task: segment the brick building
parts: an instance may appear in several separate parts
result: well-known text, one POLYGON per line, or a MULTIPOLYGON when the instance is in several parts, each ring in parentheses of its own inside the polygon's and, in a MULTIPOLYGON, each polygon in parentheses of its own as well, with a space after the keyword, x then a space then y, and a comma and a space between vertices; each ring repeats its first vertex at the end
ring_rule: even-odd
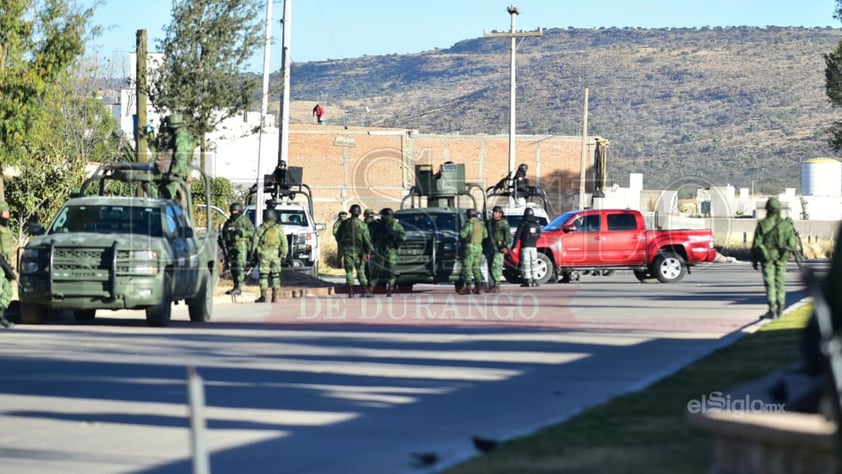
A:
MULTIPOLYGON (((471 135, 423 134, 414 130, 293 124, 289 130, 289 166, 303 166, 305 183, 312 189, 316 203, 316 219, 329 223, 337 212, 357 202, 365 208, 400 207, 400 201, 414 183, 414 165, 429 164, 436 168, 446 160, 465 164, 466 181, 475 183, 484 189, 496 183, 508 173, 508 135, 471 135)), ((528 164, 528 178, 545 189, 556 212, 571 209, 578 201, 582 140, 579 136, 518 135, 516 146, 516 164, 528 164)), ((260 169, 266 175, 277 165, 278 129, 269 129, 260 140, 258 135, 242 135, 236 138, 218 139, 215 153, 205 161, 210 175, 226 177, 237 185, 248 186, 255 182, 258 166, 256 157, 261 154, 260 169)), ((587 180, 592 178, 594 140, 591 136, 587 150, 587 180)))

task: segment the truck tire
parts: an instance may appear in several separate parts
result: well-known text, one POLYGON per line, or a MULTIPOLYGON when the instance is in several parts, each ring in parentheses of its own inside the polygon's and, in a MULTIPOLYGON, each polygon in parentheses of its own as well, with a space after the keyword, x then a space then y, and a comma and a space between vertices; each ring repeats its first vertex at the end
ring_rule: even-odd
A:
POLYGON ((43 323, 47 315, 47 310, 44 306, 33 303, 25 303, 21 302, 20 307, 20 322, 26 324, 39 324, 43 323))
POLYGON ((96 309, 90 309, 86 310, 77 310, 73 311, 74 318, 78 321, 93 321, 96 316, 96 309))
POLYGON ((536 281, 540 284, 544 284, 551 281, 556 283, 556 274, 553 262, 546 254, 539 252, 537 255, 537 272, 536 270, 537 277, 536 281))
POLYGON ((154 327, 165 327, 169 325, 171 319, 172 303, 172 293, 171 277, 166 274, 164 281, 161 302, 157 305, 146 309, 146 320, 148 325, 154 327))
POLYGON ((201 286, 199 291, 195 298, 189 299, 187 302, 189 315, 191 322, 206 322, 211 321, 213 309, 213 290, 214 284, 211 272, 206 269, 203 273, 201 286))
POLYGON ((680 281, 687 274, 687 267, 685 262, 679 255, 672 252, 661 252, 656 257, 650 271, 661 283, 672 283, 680 281))

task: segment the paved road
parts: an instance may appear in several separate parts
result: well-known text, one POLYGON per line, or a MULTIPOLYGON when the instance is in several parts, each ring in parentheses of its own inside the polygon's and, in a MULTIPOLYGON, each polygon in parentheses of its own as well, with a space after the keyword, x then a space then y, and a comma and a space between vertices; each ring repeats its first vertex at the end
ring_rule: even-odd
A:
MULTIPOLYGON (((410 295, 349 300, 340 296, 291 300, 275 305, 217 304, 214 322, 204 325, 187 324, 186 309, 178 306, 171 328, 146 328, 141 312, 108 313, 87 324, 65 321, 0 332, 0 471, 21 474, 60 473, 183 473, 191 471, 186 379, 188 365, 196 367, 204 382, 212 473, 377 473, 426 472, 410 465, 411 452, 436 452, 441 458, 440 468, 474 456, 471 435, 505 439, 554 423, 618 394, 640 388, 727 343, 756 320, 765 308, 760 275, 745 264, 719 264, 696 270, 682 282, 670 285, 638 283, 630 273, 585 278, 577 284, 544 286, 533 290, 505 285, 501 294, 457 298, 447 286, 420 286, 410 295)), ((795 272, 791 273, 790 304, 803 297, 795 272)))

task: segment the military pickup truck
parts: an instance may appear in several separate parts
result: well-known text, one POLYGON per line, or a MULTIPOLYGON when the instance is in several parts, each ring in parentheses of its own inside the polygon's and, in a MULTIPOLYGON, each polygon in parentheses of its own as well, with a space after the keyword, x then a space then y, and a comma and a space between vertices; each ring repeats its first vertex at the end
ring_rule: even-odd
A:
MULTIPOLYGON (((578 271, 598 271, 631 269, 638 280, 643 281, 657 280, 663 283, 679 282, 694 265, 705 262, 712 262, 716 255, 712 230, 647 230, 644 217, 639 211, 624 209, 595 209, 571 211, 560 215, 544 226, 536 245, 538 253, 539 283, 558 280, 569 282, 571 274, 578 271)), ((519 263, 519 246, 507 255, 508 264, 515 266, 519 263)))
MULTIPOLYGON (((41 323, 55 310, 71 310, 77 320, 93 320, 98 310, 144 309, 149 326, 165 326, 170 323, 172 303, 186 301, 191 322, 202 322, 211 320, 213 308, 213 291, 218 280, 217 259, 217 238, 210 211, 206 206, 208 227, 199 233, 195 230, 190 192, 184 180, 176 179, 182 198, 178 200, 149 197, 164 178, 155 172, 152 164, 118 163, 102 165, 62 207, 48 227, 38 224, 29 225, 28 232, 33 238, 18 252, 19 290, 21 320, 25 323, 41 323)), ((207 178, 202 174, 208 197, 210 188, 207 178)))

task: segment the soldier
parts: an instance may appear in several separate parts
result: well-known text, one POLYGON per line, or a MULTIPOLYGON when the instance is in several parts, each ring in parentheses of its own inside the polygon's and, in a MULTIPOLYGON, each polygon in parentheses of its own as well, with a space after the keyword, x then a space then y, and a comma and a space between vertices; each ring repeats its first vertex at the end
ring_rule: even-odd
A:
MULTIPOLYGON (((378 228, 379 221, 377 220, 375 211, 369 208, 365 210, 363 215, 364 217, 363 222, 366 224, 372 244, 372 250, 376 252, 375 234, 378 228)), ((371 257, 365 262, 365 273, 368 280, 370 282, 374 274, 372 267, 373 263, 371 257)))
POLYGON ((241 285, 245 278, 244 272, 248 258, 248 250, 255 233, 254 227, 250 220, 242 213, 243 207, 241 203, 234 203, 229 206, 230 216, 223 226, 220 237, 223 241, 225 250, 226 264, 230 269, 234 287, 225 293, 234 296, 241 294, 241 285))
POLYGON ((344 220, 348 218, 348 213, 345 211, 340 211, 333 225, 332 232, 333 236, 337 243, 337 259, 341 267, 343 260, 341 249, 341 243, 339 237, 339 231, 344 220))
POLYGON ((373 296, 370 291, 364 269, 364 264, 372 249, 371 242, 367 227, 359 218, 362 213, 361 207, 355 203, 350 209, 350 217, 343 221, 338 232, 338 240, 344 268, 346 273, 346 283, 348 287, 348 298, 354 298, 354 275, 355 271, 364 292, 362 296, 367 297, 373 296))
POLYGON ((2 267, 4 275, 0 280, 0 327, 7 328, 11 328, 15 325, 5 317, 5 312, 12 300, 12 285, 16 278, 12 266, 11 253, 16 243, 16 237, 9 228, 10 212, 10 208, 6 201, 0 201, 0 257, 2 257, 2 267))
MULTIPOLYGON (((176 199, 178 194, 179 187, 176 182, 171 182, 170 179, 181 179, 186 181, 189 175, 189 164, 192 158, 195 147, 189 133, 184 125, 183 117, 180 113, 175 113, 166 118, 168 126, 170 137, 167 147, 167 153, 171 153, 169 169, 165 173, 166 175, 161 187, 161 195, 169 199, 176 199)), ((178 199, 184 200, 185 196, 178 196, 178 199)))
POLYGON ((370 280, 372 288, 376 287, 381 280, 386 280, 386 297, 391 297, 396 281, 395 268, 397 260, 397 250, 407 237, 404 228, 396 218, 394 211, 390 208, 385 208, 380 211, 380 219, 372 235, 375 251, 373 255, 371 267, 375 276, 370 280))
POLYGON ((276 302, 279 297, 281 270, 281 262, 287 256, 288 246, 286 235, 281 226, 277 221, 277 215, 274 209, 268 208, 263 211, 263 222, 255 231, 251 247, 251 252, 259 267, 259 279, 260 297, 254 302, 262 303, 267 301, 267 289, 272 287, 271 302, 276 302))
POLYGON ((520 287, 538 287, 537 274, 537 252, 536 245, 541 233, 541 227, 534 215, 534 209, 527 207, 524 211, 523 217, 516 231, 514 238, 514 245, 520 244, 520 259, 521 275, 523 282, 520 287))
POLYGON ((767 297, 768 311, 760 318, 765 319, 779 318, 785 306, 786 295, 785 290, 787 261, 790 255, 794 256, 797 263, 800 267, 801 259, 795 228, 791 218, 781 218, 781 202, 773 197, 768 199, 765 207, 767 212, 766 217, 757 223, 752 248, 752 266, 756 270, 760 262, 767 297))
POLYGON ((480 294, 484 283, 481 270, 482 242, 488 238, 488 231, 486 227, 479 218, 479 213, 472 209, 468 209, 466 213, 467 220, 460 230, 460 238, 464 244, 464 252, 462 266, 462 275, 464 286, 457 292, 463 295, 471 293, 471 283, 474 283, 473 294, 480 294))
POLYGON ((503 209, 499 206, 495 206, 492 210, 492 219, 488 222, 489 231, 489 238, 485 247, 488 268, 490 292, 498 293, 503 276, 504 255, 510 251, 512 236, 510 227, 507 220, 504 217, 503 209))

